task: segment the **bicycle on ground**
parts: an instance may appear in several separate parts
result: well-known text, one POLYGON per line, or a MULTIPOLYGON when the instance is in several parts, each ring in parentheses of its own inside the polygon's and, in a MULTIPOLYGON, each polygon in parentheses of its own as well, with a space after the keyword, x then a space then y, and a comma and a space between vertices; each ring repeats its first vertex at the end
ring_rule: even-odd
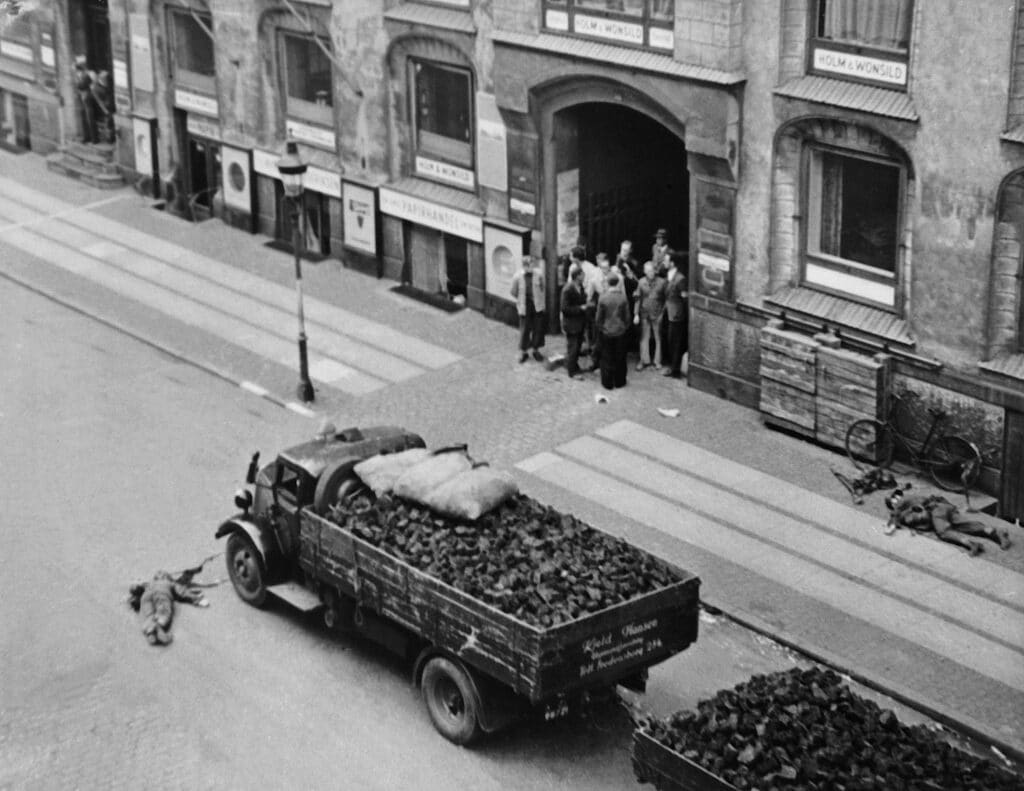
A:
POLYGON ((860 419, 850 425, 845 436, 845 448, 848 456, 859 471, 866 471, 873 467, 889 469, 897 456, 903 461, 907 461, 920 473, 927 472, 938 486, 948 491, 967 492, 976 481, 981 471, 982 457, 978 446, 958 435, 939 435, 940 426, 948 416, 946 412, 935 408, 928 408, 931 422, 924 440, 918 443, 911 435, 908 427, 914 425, 913 409, 909 403, 910 397, 893 394, 890 415, 886 420, 860 419))

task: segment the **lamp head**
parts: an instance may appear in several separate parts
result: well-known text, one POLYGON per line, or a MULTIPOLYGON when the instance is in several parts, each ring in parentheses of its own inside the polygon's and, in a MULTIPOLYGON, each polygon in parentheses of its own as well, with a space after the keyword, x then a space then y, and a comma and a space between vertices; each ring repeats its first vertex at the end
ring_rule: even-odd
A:
POLYGON ((290 197, 296 197, 301 193, 303 176, 307 169, 307 164, 300 159, 296 140, 287 140, 285 146, 285 153, 277 162, 277 166, 285 192, 290 197))

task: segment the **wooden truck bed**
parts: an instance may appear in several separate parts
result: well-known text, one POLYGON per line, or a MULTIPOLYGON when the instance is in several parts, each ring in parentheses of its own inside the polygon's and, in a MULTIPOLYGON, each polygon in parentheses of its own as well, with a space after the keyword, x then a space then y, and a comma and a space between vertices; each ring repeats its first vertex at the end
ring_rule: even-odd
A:
POLYGON ((362 607, 381 614, 435 644, 453 652, 470 665, 504 683, 536 704, 562 693, 609 685, 686 649, 698 636, 699 578, 668 564, 681 581, 566 624, 546 629, 536 628, 456 589, 361 540, 345 528, 305 510, 300 517, 300 563, 305 573, 354 597, 362 607))

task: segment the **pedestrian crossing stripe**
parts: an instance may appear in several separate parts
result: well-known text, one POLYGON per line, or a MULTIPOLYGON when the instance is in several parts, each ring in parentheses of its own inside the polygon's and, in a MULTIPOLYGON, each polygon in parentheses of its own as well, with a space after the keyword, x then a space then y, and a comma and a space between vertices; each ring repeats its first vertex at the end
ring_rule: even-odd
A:
MULTIPOLYGON (((939 577, 875 554, 875 574, 868 579, 860 576, 872 566, 869 551, 828 532, 825 552, 802 551, 791 544, 800 530, 805 544, 821 542, 824 531, 812 526, 814 519, 797 518, 709 481, 718 479, 720 472, 735 485, 738 471, 761 476, 761 486, 771 478, 698 447, 655 431, 657 438, 637 433, 643 427, 626 420, 595 433, 620 438, 619 444, 585 436, 517 464, 520 469, 616 513, 717 556, 921 646, 1013 688, 1024 692, 1024 632, 1020 613, 952 585, 939 577), (687 455, 703 474, 685 473, 664 462, 631 451, 622 445, 650 450, 652 439, 677 461, 687 455), (915 604, 914 595, 933 594, 947 605, 959 595, 972 598, 949 618, 915 604), (981 615, 982 605, 997 610, 1004 620, 981 615)), ((1015 590, 1024 591, 1024 577, 1017 575, 1015 590)), ((790 499, 789 511, 801 509, 800 501, 790 499)), ((793 485, 773 478, 779 487, 793 485)))

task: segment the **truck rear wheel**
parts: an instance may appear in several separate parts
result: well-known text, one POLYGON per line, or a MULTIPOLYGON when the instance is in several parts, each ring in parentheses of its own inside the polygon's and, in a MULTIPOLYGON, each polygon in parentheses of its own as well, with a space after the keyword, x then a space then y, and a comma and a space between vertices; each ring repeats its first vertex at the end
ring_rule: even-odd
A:
POLYGON ((424 668, 421 683, 423 696, 428 712, 435 727, 447 740, 459 745, 468 744, 477 738, 481 732, 478 716, 478 704, 473 684, 466 671, 456 663, 443 657, 434 657, 428 661, 424 668))
POLYGON ((263 607, 267 598, 267 591, 265 583, 265 568, 258 550, 249 538, 236 532, 229 536, 226 549, 226 564, 230 579, 236 592, 242 600, 255 607, 263 607))

